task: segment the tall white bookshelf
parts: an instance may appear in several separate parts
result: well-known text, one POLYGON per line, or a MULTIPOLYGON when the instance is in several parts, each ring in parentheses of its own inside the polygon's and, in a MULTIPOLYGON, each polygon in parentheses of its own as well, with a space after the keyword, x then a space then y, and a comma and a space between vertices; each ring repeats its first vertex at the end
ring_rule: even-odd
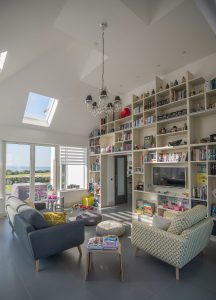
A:
MULTIPOLYGON (((104 162, 104 169, 106 164, 104 159, 108 155, 121 155, 132 154, 132 166, 133 170, 132 175, 132 195, 133 211, 136 212, 137 200, 142 199, 147 202, 154 203, 156 208, 156 213, 161 209, 170 209, 164 207, 166 203, 182 203, 186 210, 199 203, 202 203, 207 206, 209 215, 211 215, 211 205, 216 202, 212 192, 216 185, 216 155, 211 153, 216 153, 216 141, 205 140, 205 138, 216 133, 216 89, 210 90, 206 88, 206 80, 202 77, 195 77, 189 72, 182 74, 182 78, 177 78, 178 82, 173 81, 173 85, 167 86, 167 81, 156 76, 155 85, 151 91, 145 91, 140 95, 133 95, 132 103, 128 105, 131 111, 131 115, 121 119, 116 115, 109 116, 101 121, 100 130, 100 154, 90 152, 90 162, 95 160, 95 156, 100 156, 100 161, 104 162), (186 174, 186 184, 185 188, 172 188, 153 185, 153 167, 162 166, 173 167, 177 166, 185 168, 186 174), (180 144, 175 146, 170 145, 177 140, 182 140, 180 144), (139 183, 143 183, 143 189, 136 189, 139 183), (204 187, 206 185, 205 195, 200 195, 199 187, 204 194, 204 187), (198 174, 203 174, 203 183, 199 182, 201 175, 198 174), (146 137, 151 137, 148 141, 146 137)), ((102 203, 105 203, 106 193, 106 188, 101 186, 101 191, 105 190, 104 194, 101 192, 102 203)), ((103 177, 103 163, 100 165, 100 172, 98 176, 103 177)), ((90 171, 90 178, 94 177, 92 169, 90 171)), ((105 185, 106 181, 100 180, 101 185, 105 185)))

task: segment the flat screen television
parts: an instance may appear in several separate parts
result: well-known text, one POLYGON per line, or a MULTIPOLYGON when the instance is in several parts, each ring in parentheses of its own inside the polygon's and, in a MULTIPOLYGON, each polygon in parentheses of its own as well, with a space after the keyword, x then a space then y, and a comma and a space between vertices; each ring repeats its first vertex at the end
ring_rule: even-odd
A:
POLYGON ((183 167, 153 167, 153 185, 167 186, 172 187, 185 188, 186 184, 186 169, 183 167))

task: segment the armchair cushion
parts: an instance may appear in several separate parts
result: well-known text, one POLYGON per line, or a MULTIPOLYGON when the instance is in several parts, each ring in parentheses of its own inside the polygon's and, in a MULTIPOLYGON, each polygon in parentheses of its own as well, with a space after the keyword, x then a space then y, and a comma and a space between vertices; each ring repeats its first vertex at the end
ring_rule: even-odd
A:
POLYGON ((207 215, 207 210, 206 206, 202 205, 197 205, 191 209, 182 213, 179 215, 177 215, 173 218, 169 228, 168 227, 168 232, 180 235, 183 231, 187 229, 204 219, 207 215))
POLYGON ((171 220, 165 218, 161 216, 154 215, 153 218, 152 225, 162 230, 165 230, 166 231, 169 227, 171 223, 171 220))
POLYGON ((20 214, 23 219, 28 223, 34 227, 36 229, 40 229, 44 228, 49 227, 49 224, 47 222, 39 212, 35 209, 31 209, 33 208, 26 210, 21 212, 20 214))

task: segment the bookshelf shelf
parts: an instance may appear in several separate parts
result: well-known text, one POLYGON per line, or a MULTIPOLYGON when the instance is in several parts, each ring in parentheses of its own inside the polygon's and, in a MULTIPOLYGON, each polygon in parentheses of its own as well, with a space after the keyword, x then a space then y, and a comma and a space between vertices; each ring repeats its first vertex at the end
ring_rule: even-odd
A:
POLYGON ((157 124, 173 123, 173 122, 175 123, 179 121, 183 121, 187 120, 187 115, 185 115, 183 116, 175 117, 167 119, 162 120, 157 122, 157 124))
POLYGON ((184 76, 184 82, 178 79, 179 84, 164 90, 168 80, 156 77, 155 83, 151 90, 143 92, 140 96, 134 95, 130 104, 126 106, 130 108, 131 114, 125 118, 120 118, 116 113, 102 120, 102 125, 100 125, 100 136, 95 134, 89 138, 89 146, 90 150, 89 159, 92 164, 100 158, 101 162, 100 171, 89 171, 89 177, 97 182, 101 187, 100 197, 104 202, 107 197, 106 183, 103 179, 103 172, 106 172, 106 165, 111 156, 126 155, 132 155, 132 201, 133 213, 135 213, 137 200, 142 199, 151 203, 165 210, 173 210, 161 206, 160 202, 163 198, 177 203, 181 202, 187 209, 199 203, 207 205, 209 216, 211 213, 211 205, 216 202, 212 195, 212 191, 215 187, 216 175, 210 175, 214 173, 214 164, 216 160, 208 160, 212 148, 216 149, 216 142, 209 142, 208 136, 216 133, 215 121, 216 117, 216 89, 211 90, 207 90, 206 85, 206 80, 202 77, 195 77, 188 71, 184 76), (153 185, 153 167, 163 167, 184 168, 186 176, 186 184, 184 188, 174 188, 153 185), (192 193, 196 187, 200 192, 202 186, 205 191, 206 200, 195 197, 200 194, 192 193), (167 161, 167 158, 173 155, 179 155, 180 160, 174 161, 167 161), (142 181, 144 185, 144 190, 136 190, 138 181, 142 181), (144 137, 151 137, 149 146, 145 143, 144 149, 144 137), (193 156, 193 154, 202 150, 206 156, 193 156), (179 146, 167 146, 176 142, 180 142, 179 146), (200 177, 204 183, 200 184, 200 177), (156 93, 150 94, 153 89, 156 93), (94 153, 94 151, 100 151, 100 153, 94 153), (145 123, 149 121, 154 121, 150 123, 145 123), (160 132, 167 132, 163 134, 160 132))
POLYGON ((186 134, 189 132, 186 130, 181 130, 179 131, 166 133, 164 134, 157 134, 158 137, 171 136, 179 135, 186 134))
POLYGON ((162 110, 166 109, 180 106, 188 104, 187 103, 187 98, 182 98, 184 99, 180 99, 175 101, 171 101, 171 102, 157 107, 157 110, 162 110))

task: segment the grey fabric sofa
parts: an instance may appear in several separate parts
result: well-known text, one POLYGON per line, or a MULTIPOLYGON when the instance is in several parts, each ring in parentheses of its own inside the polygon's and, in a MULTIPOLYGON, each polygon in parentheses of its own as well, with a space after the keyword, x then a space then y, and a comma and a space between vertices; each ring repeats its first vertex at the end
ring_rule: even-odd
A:
POLYGON ((31 256, 32 256, 36 263, 36 270, 39 271, 39 259, 45 258, 76 246, 78 249, 81 256, 82 254, 80 245, 84 242, 84 221, 75 221, 64 224, 53 226, 49 226, 47 222, 43 218, 41 214, 37 209, 41 210, 45 209, 45 203, 36 203, 36 209, 30 207, 16 197, 9 197, 6 202, 6 208, 7 216, 13 232, 15 232, 31 256))

